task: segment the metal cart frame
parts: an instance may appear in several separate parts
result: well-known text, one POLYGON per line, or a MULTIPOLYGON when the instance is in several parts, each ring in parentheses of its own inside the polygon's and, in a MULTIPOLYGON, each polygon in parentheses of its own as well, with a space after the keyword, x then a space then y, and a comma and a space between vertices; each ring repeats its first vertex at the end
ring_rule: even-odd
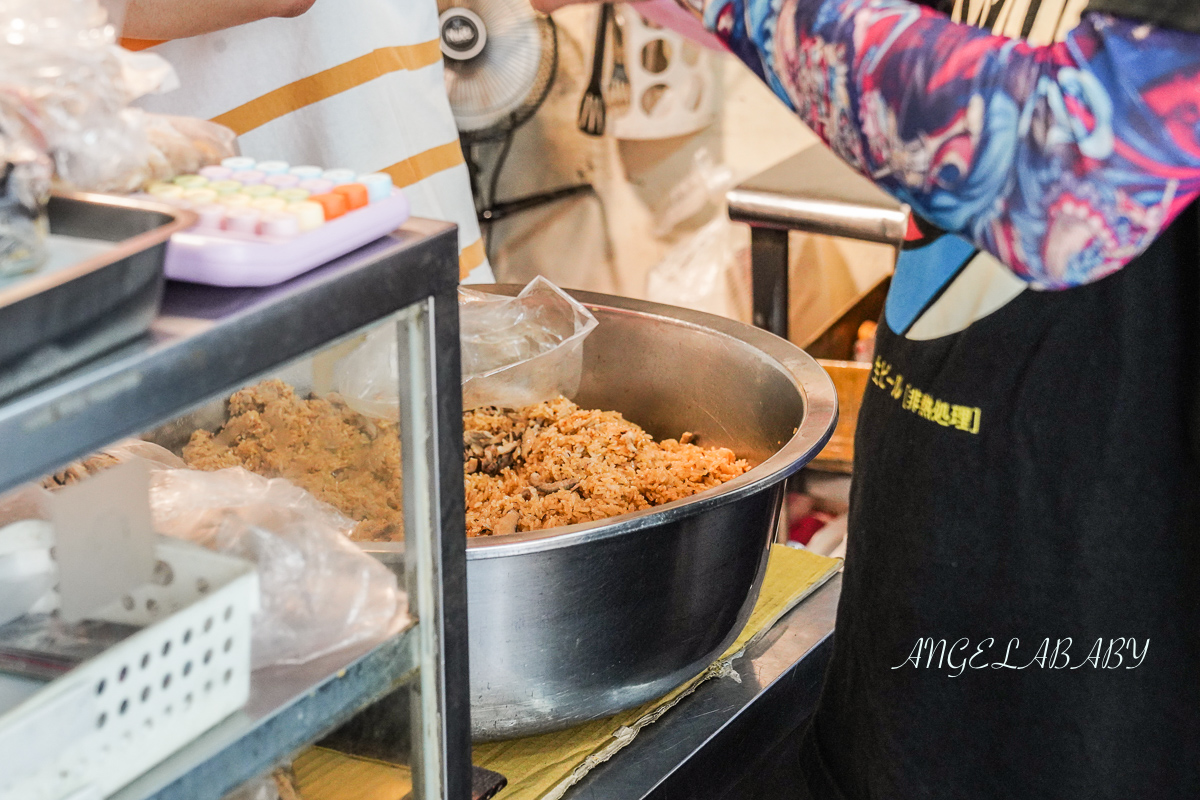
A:
POLYGON ((275 667, 255 673, 249 705, 114 795, 121 800, 161 799, 213 800, 325 734, 410 679, 419 690, 413 737, 414 795, 419 798, 470 798, 470 728, 465 543, 463 516, 460 363, 457 317, 458 252, 455 226, 413 219, 394 233, 282 285, 260 289, 223 289, 179 283, 167 286, 163 309, 148 335, 100 359, 0 404, 0 492, 45 474, 118 439, 149 430, 273 368, 398 313, 402 372, 414 391, 400 394, 409 599, 419 622, 389 639, 364 649, 343 651, 294 668, 275 667))
MULTIPOLYGON (((907 230, 909 209, 854 172, 831 151, 822 145, 815 145, 739 184, 727 193, 730 219, 751 225, 751 259, 754 324, 788 339, 789 282, 788 231, 801 231, 892 245, 898 250, 907 230)), ((810 342, 799 343, 811 352, 810 342)))

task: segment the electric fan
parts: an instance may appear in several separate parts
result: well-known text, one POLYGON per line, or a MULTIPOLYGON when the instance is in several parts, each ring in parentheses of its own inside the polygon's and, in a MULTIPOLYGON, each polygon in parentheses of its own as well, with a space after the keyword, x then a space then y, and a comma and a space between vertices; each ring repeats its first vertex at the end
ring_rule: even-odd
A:
POLYGON ((527 0, 439 0, 440 45, 444 57, 446 89, 468 166, 480 222, 493 222, 509 215, 591 189, 590 185, 578 185, 500 203, 495 198, 499 174, 511 146, 513 131, 533 116, 548 94, 557 70, 557 34, 552 18, 535 12, 527 0), (486 192, 481 191, 479 145, 498 141, 503 142, 493 162, 486 192))

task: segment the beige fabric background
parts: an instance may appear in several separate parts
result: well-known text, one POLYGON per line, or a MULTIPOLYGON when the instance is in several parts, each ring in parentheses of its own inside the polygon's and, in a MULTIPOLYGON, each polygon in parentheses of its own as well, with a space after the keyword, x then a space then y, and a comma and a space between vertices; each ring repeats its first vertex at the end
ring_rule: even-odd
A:
MULTIPOLYGON (((666 210, 669 192, 690 173, 697 151, 704 150, 731 169, 736 180, 744 179, 810 146, 824 146, 733 56, 717 56, 716 68, 722 89, 716 122, 707 129, 689 136, 653 141, 617 141, 611 137, 591 138, 576 129, 576 113, 590 70, 595 11, 585 7, 567 7, 553 15, 559 27, 560 73, 548 99, 532 120, 518 130, 497 194, 502 200, 582 181, 592 181, 598 196, 581 196, 496 223, 490 253, 500 281, 524 282, 541 273, 562 286, 645 298, 647 273, 675 245, 705 220, 690 220, 686 230, 662 236, 654 232, 666 210)), ((793 330, 798 336, 871 285, 891 268, 890 248, 793 234, 793 330)), ((727 286, 731 293, 745 292, 745 253, 727 286)), ((745 317, 748 296, 729 298, 730 316, 745 317)), ((745 249, 749 242, 748 229, 737 225, 736 249, 745 249)))

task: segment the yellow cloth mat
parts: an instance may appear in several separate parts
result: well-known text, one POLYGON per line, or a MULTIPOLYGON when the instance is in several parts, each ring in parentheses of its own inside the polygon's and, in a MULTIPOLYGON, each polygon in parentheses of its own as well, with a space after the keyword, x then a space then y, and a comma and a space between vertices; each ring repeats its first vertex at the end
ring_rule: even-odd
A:
POLYGON ((321 747, 311 747, 296 758, 293 765, 296 787, 302 800, 400 800, 412 791, 411 768, 362 757, 348 755, 321 747))
MULTIPOLYGON (((506 775, 509 782, 495 800, 556 800, 592 770, 630 743, 641 729, 656 721, 705 681, 733 673, 733 661, 792 608, 836 573, 842 561, 778 545, 773 546, 757 604, 740 636, 711 667, 660 699, 610 717, 558 732, 528 738, 475 745, 473 752, 474 764, 506 775)), ((295 765, 298 787, 306 800, 398 800, 403 793, 396 790, 409 778, 407 769, 314 747, 298 758, 295 765)))
POLYGON ((706 680, 729 675, 733 668, 731 662, 741 654, 750 642, 768 630, 786 613, 836 572, 842 561, 776 544, 772 549, 765 578, 755 607, 742 633, 720 658, 702 673, 660 699, 616 715, 562 731, 522 739, 476 745, 473 752, 474 764, 506 775, 509 785, 497 795, 496 800, 556 800, 594 768, 631 742, 642 728, 653 723, 706 680))

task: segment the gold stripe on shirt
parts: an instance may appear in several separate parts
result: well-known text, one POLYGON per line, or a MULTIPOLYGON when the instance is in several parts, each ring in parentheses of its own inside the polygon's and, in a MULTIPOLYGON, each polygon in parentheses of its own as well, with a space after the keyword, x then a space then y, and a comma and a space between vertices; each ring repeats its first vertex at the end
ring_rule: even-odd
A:
MULTIPOLYGON (((455 140, 446 144, 431 148, 381 170, 392 176, 395 185, 402 188, 409 186, 427 178, 436 173, 465 163, 459 141, 455 140)), ((481 238, 461 249, 459 259, 460 279, 464 278, 473 270, 484 262, 486 253, 481 238)))
POLYGON ((122 47, 131 51, 139 51, 153 47, 163 43, 169 40, 153 40, 143 39, 121 38, 118 43, 122 47))
POLYGON ((402 188, 413 184, 443 170, 465 163, 458 139, 429 149, 380 170, 390 175, 395 185, 402 188))
POLYGON ((351 89, 392 72, 421 69, 436 63, 442 58, 439 41, 433 40, 419 44, 382 48, 350 61, 293 82, 261 96, 214 118, 214 122, 225 125, 241 135, 294 111, 351 89))
POLYGON ((459 260, 459 274, 460 280, 465 278, 477 267, 484 262, 485 252, 482 237, 460 251, 459 260))

